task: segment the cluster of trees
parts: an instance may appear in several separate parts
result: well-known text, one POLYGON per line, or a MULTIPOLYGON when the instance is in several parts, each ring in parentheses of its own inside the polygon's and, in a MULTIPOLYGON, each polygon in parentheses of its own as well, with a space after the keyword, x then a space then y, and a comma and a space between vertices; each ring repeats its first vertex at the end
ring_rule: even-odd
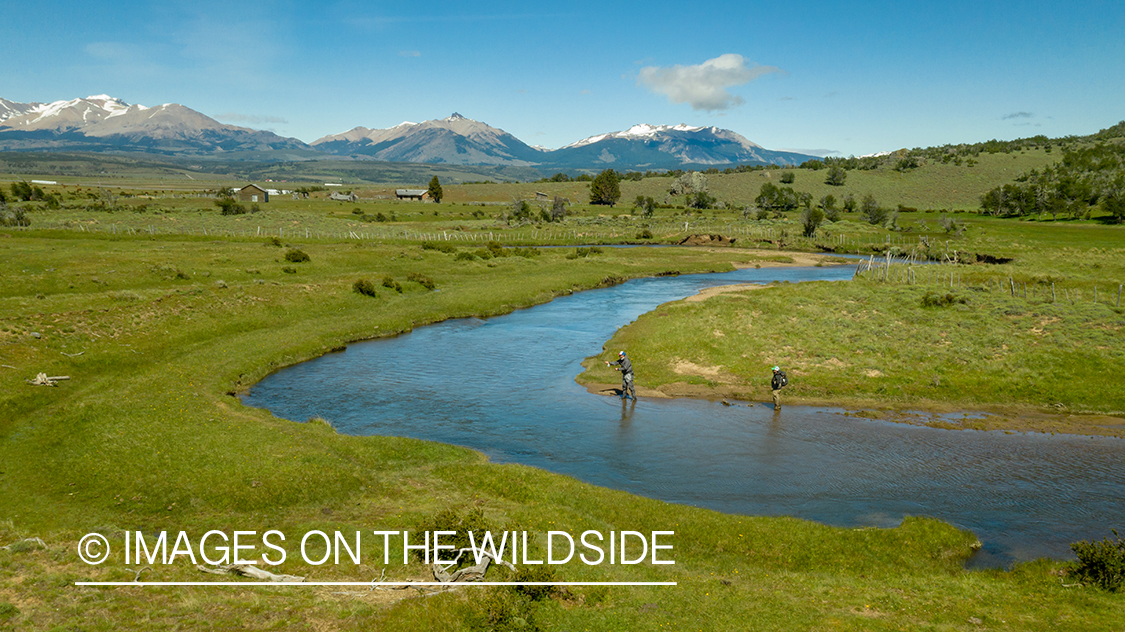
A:
MULTIPOLYGON (((43 201, 47 203, 47 207, 51 209, 56 209, 60 208, 60 202, 58 196, 51 193, 46 193, 37 185, 33 185, 25 181, 12 182, 10 188, 11 194, 14 201, 43 201)), ((6 202, 6 197, 1 189, 0 192, 0 203, 6 202)))
POLYGON ((1087 216, 1095 209, 1099 208, 1113 216, 1116 221, 1125 221, 1125 145, 1118 143, 1098 143, 1092 146, 1068 149, 1059 163, 1049 166, 1042 171, 1032 170, 1017 177, 1016 183, 996 187, 981 196, 981 210, 995 216, 1023 216, 1049 214, 1055 219, 1060 215, 1073 218, 1087 216))
POLYGON ((568 201, 557 195, 549 205, 545 202, 535 205, 517 196, 513 198, 503 218, 507 224, 528 222, 536 220, 549 223, 562 221, 568 213, 568 201), (538 213, 535 212, 538 206, 538 213))

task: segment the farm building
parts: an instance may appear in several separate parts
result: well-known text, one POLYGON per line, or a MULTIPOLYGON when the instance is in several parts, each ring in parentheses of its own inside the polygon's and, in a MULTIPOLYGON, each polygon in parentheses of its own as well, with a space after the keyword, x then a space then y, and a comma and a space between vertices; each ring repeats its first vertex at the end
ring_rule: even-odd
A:
POLYGON ((269 193, 264 189, 254 184, 250 184, 238 190, 237 197, 240 201, 257 203, 258 202, 269 202, 269 193))
POLYGON ((400 199, 424 201, 429 199, 428 190, 424 189, 396 189, 395 193, 397 198, 400 199))
POLYGON ((346 194, 342 194, 337 192, 332 192, 328 199, 337 201, 354 202, 358 201, 358 196, 354 193, 350 192, 346 194))

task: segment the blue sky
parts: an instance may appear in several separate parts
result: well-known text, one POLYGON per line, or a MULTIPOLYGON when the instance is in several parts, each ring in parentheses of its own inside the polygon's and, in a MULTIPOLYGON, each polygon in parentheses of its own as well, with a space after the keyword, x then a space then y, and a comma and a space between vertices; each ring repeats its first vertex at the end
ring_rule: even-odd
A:
POLYGON ((146 106, 177 102, 227 123, 268 130, 308 142, 358 126, 378 128, 460 114, 506 130, 527 143, 555 148, 593 134, 622 130, 636 123, 710 125, 730 129, 767 148, 856 155, 900 148, 1023 137, 1089 134, 1125 119, 1125 2, 754 2, 572 2, 543 4, 519 2, 426 3, 340 2, 89 2, 41 0, 33 4, 4 0, 0 20, 0 97, 19 102, 63 100, 103 93, 146 106))

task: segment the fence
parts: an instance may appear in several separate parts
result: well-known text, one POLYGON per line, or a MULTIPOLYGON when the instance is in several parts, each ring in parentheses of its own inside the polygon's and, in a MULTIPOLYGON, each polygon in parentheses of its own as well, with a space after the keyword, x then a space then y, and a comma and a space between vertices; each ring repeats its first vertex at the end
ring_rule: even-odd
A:
MULTIPOLYGON (((951 288, 972 288, 989 291, 1008 292, 1012 298, 1018 297, 1029 300, 1027 281, 1016 282, 1011 276, 1005 279, 995 276, 969 275, 975 282, 966 281, 965 269, 948 261, 936 264, 922 264, 914 257, 894 257, 889 253, 877 260, 873 255, 858 265, 852 277, 870 281, 916 285, 920 283, 951 288)), ((1040 300, 1053 303, 1058 302, 1060 291, 1065 301, 1074 304, 1082 301, 1082 288, 1056 288, 1056 283, 1052 282, 1048 286, 1044 283, 1032 283, 1030 300, 1040 300)), ((1099 301, 1099 286, 1093 286, 1091 303, 1103 302, 1120 309, 1122 292, 1125 285, 1118 283, 1115 298, 1111 283, 1108 300, 1099 301)))

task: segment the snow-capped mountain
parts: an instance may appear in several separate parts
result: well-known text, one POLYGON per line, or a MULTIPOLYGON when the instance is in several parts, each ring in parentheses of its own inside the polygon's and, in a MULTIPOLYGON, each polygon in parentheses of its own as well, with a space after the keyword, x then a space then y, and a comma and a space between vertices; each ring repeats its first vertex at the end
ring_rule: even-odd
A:
POLYGON ((541 152, 527 145, 512 135, 504 131, 455 113, 444 119, 427 121, 420 123, 405 122, 387 129, 373 129, 358 127, 343 133, 324 137, 313 142, 312 146, 319 150, 338 155, 359 156, 370 159, 395 162, 417 162, 436 163, 531 166, 541 158, 541 152))
POLYGON ((545 171, 599 170, 610 167, 621 171, 719 167, 741 164, 799 164, 815 156, 765 149, 732 131, 715 127, 637 124, 623 131, 598 134, 554 150, 530 146, 505 131, 455 113, 447 118, 416 123, 408 121, 383 130, 359 127, 315 140, 310 146, 297 139, 221 123, 183 105, 167 104, 151 107, 131 104, 105 94, 51 103, 18 103, 0 98, 0 150, 28 150, 118 151, 200 156, 218 156, 260 160, 289 160, 336 156, 377 161, 533 167, 545 171))
POLYGON ((106 94, 44 104, 40 103, 20 104, 4 100, 0 104, 0 149, 72 149, 90 151, 110 150, 181 154, 204 154, 217 152, 308 149, 307 145, 296 139, 286 139, 272 133, 222 124, 200 113, 179 104, 168 104, 152 107, 127 103, 106 94))
POLYGON ((18 116, 21 116, 32 110, 44 105, 41 103, 18 103, 0 97, 0 123, 7 119, 18 116))
POLYGON ((767 150, 732 131, 715 127, 700 127, 683 124, 665 125, 637 124, 624 131, 605 133, 583 139, 552 152, 554 164, 563 165, 586 164, 593 166, 601 165, 616 168, 653 169, 676 168, 683 166, 727 166, 737 164, 799 164, 814 157, 796 153, 767 150))

